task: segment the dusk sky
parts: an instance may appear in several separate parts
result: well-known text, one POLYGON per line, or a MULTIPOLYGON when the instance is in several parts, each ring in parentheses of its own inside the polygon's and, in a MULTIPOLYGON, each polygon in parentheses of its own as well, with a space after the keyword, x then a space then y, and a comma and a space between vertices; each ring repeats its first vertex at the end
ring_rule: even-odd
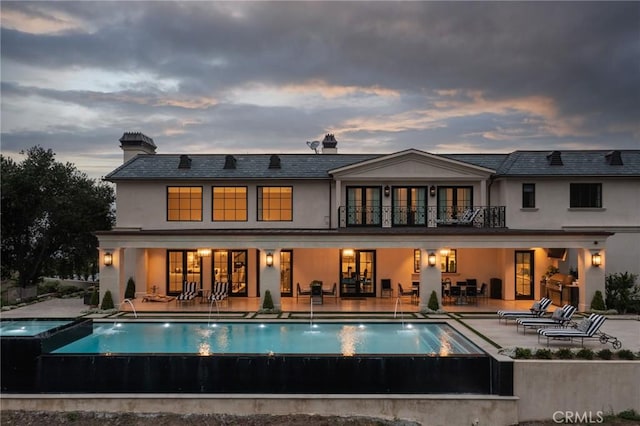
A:
POLYGON ((502 153, 520 149, 638 149, 640 145, 640 2, 535 2, 165 2, 87 2, 1 1, 1 152, 20 161, 19 151, 38 145, 54 151, 58 161, 70 162, 93 178, 104 176, 123 162, 118 140, 125 131, 140 131, 153 138, 160 153, 311 153, 305 141, 321 140, 325 133, 335 133, 340 153, 389 153, 414 147, 432 153, 502 153))

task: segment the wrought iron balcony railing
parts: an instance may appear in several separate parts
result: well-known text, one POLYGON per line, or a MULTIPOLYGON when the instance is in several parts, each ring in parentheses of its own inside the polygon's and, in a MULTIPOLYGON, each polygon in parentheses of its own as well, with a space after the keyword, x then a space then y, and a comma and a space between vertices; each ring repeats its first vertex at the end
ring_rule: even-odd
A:
POLYGON ((464 226, 479 228, 505 228, 505 206, 444 207, 438 207, 432 206, 426 207, 371 206, 339 206, 339 227, 357 227, 361 226, 374 227, 399 227, 406 226, 419 227, 464 226))

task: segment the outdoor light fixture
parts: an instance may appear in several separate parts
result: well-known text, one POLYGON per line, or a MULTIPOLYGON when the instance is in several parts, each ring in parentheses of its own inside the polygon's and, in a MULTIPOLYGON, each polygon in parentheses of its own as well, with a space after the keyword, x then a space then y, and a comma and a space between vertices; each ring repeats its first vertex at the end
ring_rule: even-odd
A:
POLYGON ((107 251, 104 255, 103 260, 105 266, 111 266, 113 263, 113 258, 112 253, 108 252, 107 251))
POLYGON ((273 267, 273 255, 270 251, 266 256, 266 265, 269 267, 273 267))
POLYGON ((436 187, 433 185, 431 185, 429 189, 430 196, 435 196, 436 194, 436 187))
POLYGON ((201 248, 197 249, 197 255, 200 257, 209 257, 211 254, 211 249, 205 248, 201 248))
POLYGON ((384 188, 384 193, 385 197, 389 197, 390 195, 390 186, 388 185, 387 184, 384 188))
POLYGON ((596 253, 592 254, 592 265, 596 267, 597 267, 601 266, 602 260, 600 253, 596 253))
POLYGON ((432 252, 428 254, 428 263, 430 267, 434 267, 436 264, 436 257, 435 253, 432 252))

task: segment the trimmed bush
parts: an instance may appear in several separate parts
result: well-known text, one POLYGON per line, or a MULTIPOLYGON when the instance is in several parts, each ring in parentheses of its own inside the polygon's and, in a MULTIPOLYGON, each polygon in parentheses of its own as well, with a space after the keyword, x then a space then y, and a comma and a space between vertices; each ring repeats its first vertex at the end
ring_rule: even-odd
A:
POLYGON ((591 302, 591 310, 602 311, 606 310, 606 308, 603 297, 602 292, 598 289, 595 293, 591 302))
POLYGON ((576 354, 576 358, 588 360, 592 360, 594 357, 594 353, 591 349, 585 348, 581 348, 576 354))
POLYGON ((541 359, 552 359, 553 355, 551 350, 549 349, 538 349, 534 354, 534 358, 541 359))
POLYGON ((635 411, 634 409, 629 409, 631 410, 626 410, 619 413, 618 417, 623 419, 636 421, 640 421, 640 414, 635 411))
POLYGON ((114 304, 111 292, 108 289, 105 293, 101 306, 101 310, 109 310, 114 309, 114 304))
POLYGON ((436 291, 434 289, 431 294, 428 303, 428 308, 432 311, 438 311, 439 309, 439 305, 436 291))
POLYGON ((635 312, 640 311, 640 288, 636 283, 637 275, 627 272, 610 274, 606 275, 605 280, 606 306, 617 311, 622 314, 629 312, 635 312))
POLYGON ((263 309, 266 310, 272 310, 274 309, 274 305, 270 290, 266 290, 265 293, 263 303, 263 309))
POLYGON ((530 359, 532 355, 531 349, 527 348, 522 348, 518 347, 517 349, 516 347, 515 355, 516 359, 530 359))
POLYGON ((561 359, 573 359, 573 354, 571 350, 571 349, 566 348, 562 348, 557 350, 555 354, 556 358, 561 359))
POLYGON ((619 359, 629 360, 633 360, 636 358, 635 357, 634 353, 630 350, 626 349, 622 349, 617 352, 617 355, 619 359))
POLYGON ((598 358, 605 360, 609 360, 611 359, 613 354, 611 350, 607 349, 603 349, 599 351, 595 354, 599 357, 598 358))
POLYGON ((124 298, 127 299, 134 299, 135 297, 135 283, 134 278, 130 277, 127 282, 126 291, 125 289, 124 298))
POLYGON ((93 291, 91 295, 90 304, 90 306, 95 306, 96 308, 99 304, 99 292, 97 287, 94 287, 93 291))

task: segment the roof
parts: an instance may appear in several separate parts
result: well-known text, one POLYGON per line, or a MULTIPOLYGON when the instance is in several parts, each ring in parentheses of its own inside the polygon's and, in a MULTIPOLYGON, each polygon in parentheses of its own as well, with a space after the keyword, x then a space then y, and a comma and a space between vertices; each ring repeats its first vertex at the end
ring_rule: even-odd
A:
MULTIPOLYGON (((329 171, 391 155, 384 154, 279 154, 280 168, 271 167, 273 154, 246 154, 232 155, 235 159, 235 168, 224 168, 228 154, 204 154, 188 155, 191 160, 190 167, 179 168, 181 154, 141 154, 134 157, 107 175, 104 179, 109 181, 128 180, 188 180, 207 179, 226 180, 287 179, 331 179, 329 171)), ((551 165, 548 157, 551 151, 517 151, 507 154, 433 154, 442 157, 497 171, 496 176, 640 176, 640 150, 629 150, 619 151, 622 165, 614 165, 606 159, 611 150, 592 150, 590 151, 558 151, 563 165, 551 165)))

